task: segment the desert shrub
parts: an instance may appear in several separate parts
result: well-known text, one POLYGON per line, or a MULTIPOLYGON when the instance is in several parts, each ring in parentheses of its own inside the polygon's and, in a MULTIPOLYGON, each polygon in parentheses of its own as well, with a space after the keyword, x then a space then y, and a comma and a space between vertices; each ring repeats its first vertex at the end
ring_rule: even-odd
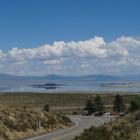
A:
POLYGON ((65 123, 70 123, 72 121, 66 116, 62 115, 61 118, 65 123))
POLYGON ((111 140, 111 136, 109 131, 108 131, 106 127, 102 127, 96 128, 97 127, 92 127, 89 129, 84 131, 81 136, 75 138, 74 140, 111 140))
POLYGON ((29 121, 23 121, 22 123, 18 123, 19 131, 26 131, 27 129, 31 129, 36 130, 36 122, 33 120, 29 121))
POLYGON ((140 109, 140 96, 139 95, 135 97, 130 103, 129 111, 132 112, 136 111, 140 109))
POLYGON ((8 128, 12 129, 16 129, 16 125, 15 125, 14 121, 8 118, 6 118, 3 120, 4 126, 5 124, 8 128))
POLYGON ((49 128, 49 125, 47 120, 46 119, 42 119, 42 127, 45 128, 49 128))
POLYGON ((7 130, 3 124, 1 124, 0 127, 0 139, 1 137, 5 139, 5 140, 9 140, 9 139, 6 133, 7 131, 7 130))
POLYGON ((49 117, 47 121, 49 127, 51 127, 55 125, 56 123, 56 119, 52 116, 53 117, 49 117))
POLYGON ((69 125, 71 122, 71 120, 66 116, 63 115, 59 116, 58 120, 60 121, 57 121, 61 124, 65 125, 65 124, 69 125))
POLYGON ((140 111, 138 111, 137 113, 136 111, 135 118, 133 118, 137 121, 138 120, 140 120, 140 111))
POLYGON ((129 111, 132 112, 133 112, 139 109, 140 107, 138 103, 136 102, 138 101, 132 100, 130 103, 129 111))
POLYGON ((50 108, 48 104, 46 104, 43 109, 44 111, 49 112, 50 110, 50 108))

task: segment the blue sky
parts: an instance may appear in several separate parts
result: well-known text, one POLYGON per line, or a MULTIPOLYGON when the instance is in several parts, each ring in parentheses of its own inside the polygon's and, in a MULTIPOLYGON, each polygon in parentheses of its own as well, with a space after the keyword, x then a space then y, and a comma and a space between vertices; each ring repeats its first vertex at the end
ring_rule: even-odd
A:
POLYGON ((0 48, 7 50, 12 48, 16 46, 21 48, 32 47, 36 47, 36 46, 61 40, 68 41, 72 41, 83 40, 91 38, 95 36, 103 36, 107 40, 111 40, 115 38, 123 35, 132 36, 139 36, 140 14, 140 1, 138 0, 0 0, 0 44, 0 48))
POLYGON ((0 0, 0 60, 0 72, 12 73, 13 74, 25 75, 25 73, 29 75, 36 74, 41 75, 52 74, 50 73, 58 74, 62 72, 68 75, 73 75, 77 70, 78 75, 82 65, 84 66, 79 74, 97 74, 99 73, 124 74, 129 67, 128 73, 138 73, 139 68, 140 66, 136 63, 133 70, 128 63, 128 58, 135 59, 135 62, 139 60, 137 53, 139 47, 140 25, 140 0, 0 0), (130 57, 127 58, 123 56, 123 60, 116 54, 113 56, 108 54, 115 48, 116 53, 126 49, 130 57), (125 68, 122 68, 116 64, 121 62, 119 61, 127 61, 123 63, 127 63, 125 68), (108 62, 111 66, 103 67, 103 65, 104 61, 108 62), (32 72, 31 69, 35 69, 36 63, 40 68, 36 68, 36 72, 32 72), (104 49, 106 45, 111 47, 108 50, 103 50, 104 49), (76 58, 81 52, 85 54, 76 58), (126 46, 127 42, 131 44, 131 47, 126 46), (102 46, 102 50, 98 50, 98 46, 102 46), (71 68, 68 68, 69 64, 73 64, 71 68), (89 54, 88 49, 94 52, 89 54), (10 66, 11 72, 6 69, 10 66), (32 58, 28 58, 27 54, 33 57, 32 58), (39 54, 35 51, 39 51, 42 53, 39 54), (54 42, 59 42, 56 46, 54 42), (63 50, 67 50, 65 55, 63 50), (105 71, 101 71, 102 66, 105 71), (86 47, 82 48, 83 43, 86 47), (78 43, 78 41, 83 41, 82 43, 78 43), (50 46, 54 46, 52 48, 50 51, 50 46), (115 46, 117 47, 112 47, 112 43, 115 46), (44 71, 39 72, 42 68, 44 71), (107 51, 106 55, 103 51, 107 51), (74 57, 74 60, 69 57, 74 57), (59 41, 65 41, 63 43, 59 41), (118 47, 118 41, 120 46, 118 47), (73 53, 77 51, 77 54, 73 53), (101 55, 103 56, 101 61, 101 55), (61 62, 58 62, 58 58, 61 62), (60 64, 57 68, 58 63, 60 64), (73 41, 75 45, 72 44, 73 41), (40 56, 40 58, 35 57, 40 56), (87 68, 85 68, 87 64, 87 68), (115 64, 115 68, 113 68, 115 64))

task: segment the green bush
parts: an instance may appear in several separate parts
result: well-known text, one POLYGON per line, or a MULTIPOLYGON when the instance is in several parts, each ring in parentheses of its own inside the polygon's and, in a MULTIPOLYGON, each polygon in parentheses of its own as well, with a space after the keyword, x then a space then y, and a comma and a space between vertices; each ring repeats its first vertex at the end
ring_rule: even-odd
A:
POLYGON ((102 127, 96 128, 97 127, 92 127, 89 129, 84 131, 84 133, 82 133, 82 135, 78 137, 77 137, 73 140, 111 140, 111 136, 109 131, 108 131, 106 127, 102 127))
POLYGON ((55 125, 56 123, 56 121, 54 117, 49 117, 47 121, 49 127, 51 127, 55 125))
POLYGON ((70 123, 71 121, 68 117, 63 115, 62 117, 61 115, 62 120, 66 123, 70 123))
POLYGON ((129 111, 132 112, 133 112, 140 109, 140 97, 139 94, 136 98, 135 96, 135 100, 134 98, 130 103, 129 111))
POLYGON ((49 112, 50 110, 50 108, 48 104, 46 104, 43 109, 44 111, 49 112))
POLYGON ((6 118, 3 120, 4 126, 5 124, 8 128, 12 129, 16 129, 16 123, 15 125, 14 121, 10 120, 12 119, 6 118))

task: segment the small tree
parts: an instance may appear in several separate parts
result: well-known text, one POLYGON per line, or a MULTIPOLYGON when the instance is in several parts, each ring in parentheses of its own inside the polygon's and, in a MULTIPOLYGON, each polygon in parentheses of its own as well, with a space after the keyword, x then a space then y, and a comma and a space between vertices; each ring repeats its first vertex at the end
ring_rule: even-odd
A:
POLYGON ((28 108, 27 104, 26 106, 25 104, 23 107, 24 112, 26 112, 28 108))
POLYGON ((113 105, 113 111, 118 112, 126 111, 125 110, 125 105, 122 97, 118 94, 115 96, 115 99, 113 105))
POLYGON ((138 103, 134 100, 133 99, 130 103, 129 111, 132 112, 133 112, 139 109, 139 107, 138 103))
POLYGON ((94 103, 95 111, 99 111, 97 112, 103 113, 104 111, 104 107, 101 97, 98 95, 97 95, 94 100, 94 103))
POLYGON ((50 108, 48 104, 46 104, 43 109, 44 111, 49 112, 50 110, 50 108))
POLYGON ((94 112, 94 105, 92 101, 93 100, 88 100, 86 104, 85 109, 86 110, 90 113, 94 112))

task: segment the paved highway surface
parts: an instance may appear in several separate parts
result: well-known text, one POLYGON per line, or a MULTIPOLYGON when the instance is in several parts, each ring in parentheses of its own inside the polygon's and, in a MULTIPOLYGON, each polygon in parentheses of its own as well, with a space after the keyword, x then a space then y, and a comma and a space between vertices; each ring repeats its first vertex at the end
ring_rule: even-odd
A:
POLYGON ((79 115, 75 115, 71 116, 67 116, 76 124, 72 127, 60 130, 44 135, 32 138, 25 139, 28 140, 71 140, 76 136, 80 135, 86 127, 87 128, 88 128, 92 126, 98 126, 103 125, 103 124, 108 122, 113 119, 111 116, 96 117, 92 116, 84 116, 79 115))

